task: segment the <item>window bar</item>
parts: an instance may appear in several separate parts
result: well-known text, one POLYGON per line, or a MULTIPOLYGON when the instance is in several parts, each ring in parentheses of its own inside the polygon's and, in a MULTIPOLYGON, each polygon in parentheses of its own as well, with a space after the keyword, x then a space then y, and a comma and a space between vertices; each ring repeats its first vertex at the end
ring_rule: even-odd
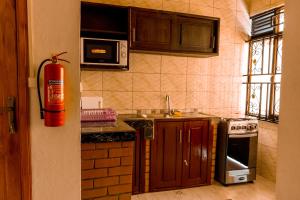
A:
MULTIPOLYGON (((268 73, 264 74, 257 74, 245 75, 241 75, 245 77, 246 75, 248 77, 249 76, 253 77, 258 76, 270 75, 270 76, 274 75, 271 73, 268 73)), ((276 75, 281 75, 281 73, 276 73, 276 75)))
POLYGON ((262 89, 263 85, 262 87, 263 83, 260 83, 260 93, 259 106, 259 114, 258 115, 260 120, 261 118, 261 114, 262 100, 262 89))
MULTIPOLYGON (((250 102, 251 88, 251 84, 250 86, 251 80, 251 76, 248 76, 247 79, 247 85, 246 102, 245 113, 248 114, 249 114, 250 106, 250 102)), ((253 43, 254 42, 250 41, 249 46, 250 48, 249 49, 248 56, 249 54, 248 59, 248 70, 247 74, 249 75, 251 73, 252 69, 252 59, 253 47, 253 43)))
MULTIPOLYGON (((277 38, 278 42, 277 41, 276 55, 277 55, 276 60, 276 65, 273 67, 275 67, 275 71, 274 75, 278 75, 282 73, 277 73, 277 69, 278 65, 277 60, 278 62, 278 56, 279 48, 278 44, 281 39, 282 41, 282 36, 278 36, 277 38)), ((283 48, 283 44, 282 44, 281 43, 281 48, 283 48)), ((281 64, 281 72, 282 70, 282 62, 281 64)), ((282 42, 283 43, 283 40, 282 42)), ((282 55, 282 52, 281 53, 282 55)))
POLYGON ((282 32, 278 32, 280 33, 275 33, 270 35, 264 36, 266 35, 261 36, 248 40, 248 42, 252 41, 256 42, 257 41, 263 40, 263 38, 268 37, 272 38, 279 37, 283 35, 282 32))
POLYGON ((270 72, 271 62, 270 60, 271 56, 271 48, 272 50, 271 45, 272 38, 270 36, 269 38, 269 55, 268 59, 269 57, 268 66, 268 74, 272 73, 270 72))
POLYGON ((276 36, 273 41, 274 47, 273 55, 272 70, 271 84, 271 88, 270 95, 271 93, 270 99, 270 103, 269 119, 270 117, 274 118, 274 113, 275 95, 274 97, 275 91, 274 93, 275 87, 275 83, 274 85, 275 79, 276 70, 277 60, 277 55, 278 43, 278 39, 276 36))
POLYGON ((273 17, 274 22, 273 26, 275 27, 277 33, 278 31, 279 33, 279 26, 282 24, 284 24, 284 22, 280 22, 280 15, 284 13, 284 11, 281 11, 284 9, 278 9, 273 17))
POLYGON ((273 103, 273 111, 272 109, 273 112, 271 116, 272 116, 272 120, 275 121, 275 107, 276 103, 275 105, 276 97, 276 83, 272 84, 274 85, 274 89, 273 93, 274 91, 273 98, 274 96, 273 103))
POLYGON ((266 114, 265 112, 266 117, 265 115, 266 121, 268 118, 268 110, 269 112, 268 108, 269 96, 269 91, 270 83, 268 83, 267 86, 267 93, 266 106, 266 114))
POLYGON ((263 74, 264 68, 264 57, 265 51, 264 53, 265 41, 265 37, 262 41, 262 53, 261 68, 261 76, 263 74))

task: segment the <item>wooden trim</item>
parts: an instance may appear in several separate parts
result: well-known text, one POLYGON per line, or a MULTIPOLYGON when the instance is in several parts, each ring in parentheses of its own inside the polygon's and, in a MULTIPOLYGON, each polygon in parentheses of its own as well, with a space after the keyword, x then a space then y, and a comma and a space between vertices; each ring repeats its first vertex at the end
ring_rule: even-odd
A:
POLYGON ((213 126, 211 121, 212 120, 208 121, 209 140, 208 155, 208 160, 207 164, 208 162, 207 171, 207 178, 206 182, 209 184, 213 183, 212 182, 212 176, 211 178, 213 160, 212 157, 213 144, 214 138, 214 124, 213 126))
POLYGON ((140 135, 141 137, 141 153, 140 158, 141 164, 140 166, 141 170, 140 168, 141 173, 140 182, 140 191, 141 193, 145 193, 145 181, 146 165, 146 141, 144 135, 144 130, 142 130, 140 135))
POLYGON ((17 57, 18 69, 18 95, 19 117, 18 122, 19 126, 20 142, 21 173, 22 200, 32 200, 32 191, 31 168, 31 157, 30 142, 29 119, 29 94, 28 83, 27 81, 29 72, 28 49, 28 21, 27 4, 27 0, 16 0, 16 17, 17 39, 17 51, 18 59, 17 57))

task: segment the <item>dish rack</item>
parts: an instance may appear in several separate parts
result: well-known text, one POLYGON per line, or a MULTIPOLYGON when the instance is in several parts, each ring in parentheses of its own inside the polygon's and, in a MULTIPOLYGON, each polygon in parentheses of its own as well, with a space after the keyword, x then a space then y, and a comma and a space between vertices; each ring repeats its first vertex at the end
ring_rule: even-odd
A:
POLYGON ((108 108, 104 108, 106 109, 82 109, 81 112, 81 121, 84 122, 115 122, 117 119, 117 114, 115 110, 108 108))

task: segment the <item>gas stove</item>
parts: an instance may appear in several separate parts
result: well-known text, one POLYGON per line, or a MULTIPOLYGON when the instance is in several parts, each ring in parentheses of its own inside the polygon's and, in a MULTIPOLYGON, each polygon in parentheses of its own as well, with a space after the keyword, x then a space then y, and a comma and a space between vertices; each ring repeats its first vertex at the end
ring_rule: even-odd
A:
POLYGON ((216 163, 216 179, 225 185, 232 184, 251 182, 255 180, 256 176, 257 142, 258 144, 258 120, 251 118, 222 118, 218 126, 217 148, 216 163))
POLYGON ((225 119, 225 120, 227 123, 228 130, 227 134, 246 134, 251 133, 258 132, 258 121, 257 119, 249 118, 240 118, 234 119, 230 118, 232 119, 225 119))

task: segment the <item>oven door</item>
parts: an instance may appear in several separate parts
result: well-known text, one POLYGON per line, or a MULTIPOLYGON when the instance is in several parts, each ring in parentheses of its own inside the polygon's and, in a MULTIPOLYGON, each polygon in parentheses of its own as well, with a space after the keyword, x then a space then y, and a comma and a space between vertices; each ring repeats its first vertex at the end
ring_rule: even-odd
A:
POLYGON ((230 134, 228 136, 227 152, 226 161, 226 173, 225 184, 229 184, 242 183, 252 181, 256 179, 256 168, 257 148, 258 136, 257 131, 256 133, 252 133, 236 135, 230 134))
POLYGON ((228 136, 227 156, 226 161, 226 165, 227 171, 240 170, 250 169, 256 167, 257 153, 258 134, 256 133, 250 133, 246 134, 234 135, 232 134, 228 136))
POLYGON ((119 63, 119 48, 120 42, 117 40, 96 39, 91 38, 82 38, 81 45, 81 64, 103 65, 118 65, 119 63))

